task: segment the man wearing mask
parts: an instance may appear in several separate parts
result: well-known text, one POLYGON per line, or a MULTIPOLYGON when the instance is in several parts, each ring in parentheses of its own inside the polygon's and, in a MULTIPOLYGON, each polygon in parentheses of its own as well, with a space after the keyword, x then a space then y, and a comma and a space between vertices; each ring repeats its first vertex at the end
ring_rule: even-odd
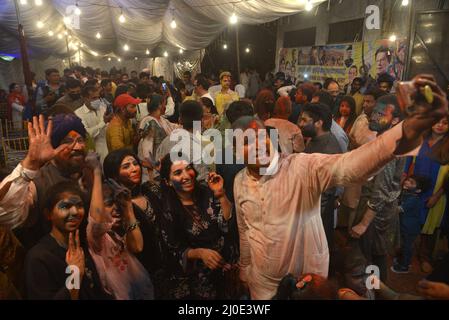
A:
POLYGON ((73 114, 58 114, 45 125, 43 116, 33 118, 33 124, 28 125, 30 144, 27 156, 0 185, 3 195, 0 199, 0 225, 14 229, 17 236, 26 249, 36 244, 38 240, 50 231, 50 223, 43 214, 47 190, 52 186, 60 182, 70 182, 80 187, 87 195, 87 188, 83 176, 86 142, 86 131, 80 119, 73 114))
POLYGON ((114 104, 115 111, 106 131, 106 138, 108 150, 110 152, 119 149, 126 148, 133 149, 135 143, 137 145, 135 131, 130 120, 136 117, 137 109, 137 105, 143 100, 137 99, 127 94, 121 94, 115 99, 114 104))
POLYGON ((107 123, 112 119, 112 114, 106 115, 106 107, 102 102, 100 98, 100 90, 92 86, 83 87, 82 95, 84 100, 84 105, 75 111, 75 113, 81 120, 94 145, 96 153, 100 155, 101 163, 108 154, 108 150, 106 142, 106 131, 107 123))
POLYGON ((79 80, 69 78, 66 83, 66 90, 65 95, 56 102, 56 104, 63 104, 65 105, 73 112, 77 109, 83 105, 83 100, 81 97, 81 84, 79 80))

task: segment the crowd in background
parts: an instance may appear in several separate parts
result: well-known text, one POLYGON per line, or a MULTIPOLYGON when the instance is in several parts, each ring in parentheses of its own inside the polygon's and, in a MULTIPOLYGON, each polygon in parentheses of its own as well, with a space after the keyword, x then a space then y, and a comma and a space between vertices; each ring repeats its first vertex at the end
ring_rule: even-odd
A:
MULTIPOLYGON (((413 156, 395 152, 406 134, 399 130, 406 116, 401 108, 390 78, 380 76, 375 82, 357 77, 344 89, 331 77, 322 83, 303 82, 293 83, 282 72, 266 74, 264 79, 251 67, 235 77, 225 70, 215 75, 185 73, 171 82, 143 70, 126 73, 114 68, 109 71, 77 66, 66 70, 46 69, 44 79, 27 90, 21 84, 11 83, 8 92, 0 89, 1 116, 15 128, 28 130, 29 148, 27 156, 12 172, 3 172, 0 187, 0 298, 51 299, 416 299, 424 297, 449 298, 449 256, 435 257, 436 245, 449 234, 449 167, 446 163, 449 135, 448 112, 422 126, 413 124, 424 138, 419 152, 413 156), (223 147, 213 152, 223 154, 234 143, 225 139, 225 129, 277 130, 278 149, 274 153, 279 169, 270 176, 259 176, 251 165, 224 162, 209 164, 186 155, 184 160, 174 162, 169 155, 175 143, 169 139, 174 131, 184 129, 189 135, 192 145, 208 146, 212 142, 202 133, 212 127, 223 134, 223 147), (414 254, 419 260, 419 267, 429 276, 417 284, 420 296, 396 292, 388 287, 388 273, 409 274, 414 254), (76 266, 80 270, 81 288, 77 289, 66 287, 66 266, 76 266), (380 290, 365 287, 368 265, 375 265, 379 270, 380 290), (194 131, 194 121, 201 121, 201 132, 194 131)), ((429 80, 436 95, 445 93, 429 80)))

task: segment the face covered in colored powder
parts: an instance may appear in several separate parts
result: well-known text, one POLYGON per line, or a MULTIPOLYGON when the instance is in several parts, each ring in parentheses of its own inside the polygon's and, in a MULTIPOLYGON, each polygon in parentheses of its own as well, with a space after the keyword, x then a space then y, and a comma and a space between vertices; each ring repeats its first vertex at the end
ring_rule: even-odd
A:
POLYGON ((123 160, 120 166, 119 173, 119 179, 121 183, 129 188, 131 188, 141 183, 141 173, 142 172, 141 167, 136 159, 132 156, 126 156, 123 160))
POLYGON ((387 103, 378 101, 371 115, 369 123, 369 129, 376 132, 381 133, 389 129, 394 123, 395 118, 394 114, 395 106, 387 103))
POLYGON ((79 195, 69 192, 65 192, 61 194, 60 199, 56 204, 50 213, 49 218, 51 221, 53 226, 57 229, 62 233, 69 233, 77 230, 83 219, 85 213, 83 201, 79 195))
POLYGON ((76 172, 80 170, 84 164, 84 160, 86 155, 86 141, 78 132, 74 131, 70 131, 68 135, 61 141, 61 144, 71 145, 75 142, 72 148, 68 148, 58 154, 55 158, 55 160, 61 168, 68 169, 66 170, 70 173, 76 172))

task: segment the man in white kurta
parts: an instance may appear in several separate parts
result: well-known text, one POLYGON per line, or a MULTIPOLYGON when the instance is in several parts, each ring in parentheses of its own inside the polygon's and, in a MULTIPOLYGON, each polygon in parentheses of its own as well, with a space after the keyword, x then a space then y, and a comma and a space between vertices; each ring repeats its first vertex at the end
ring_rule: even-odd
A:
POLYGON ((373 175, 388 162, 393 159, 397 141, 402 138, 402 122, 375 140, 349 153, 332 155, 318 154, 294 154, 286 156, 276 154, 267 170, 269 174, 260 176, 251 172, 248 166, 236 176, 234 184, 234 193, 240 239, 240 279, 248 285, 252 299, 271 299, 275 294, 280 280, 289 273, 298 276, 305 273, 314 273, 327 278, 329 263, 329 255, 327 242, 320 214, 320 201, 321 193, 330 187, 338 185, 343 186, 363 181, 373 175))
POLYGON ((84 90, 83 94, 85 103, 74 112, 80 118, 87 132, 95 144, 95 150, 99 155, 102 163, 107 155, 108 151, 106 140, 106 132, 108 117, 105 116, 107 106, 100 100, 99 90, 92 88, 88 88, 91 90, 84 90))

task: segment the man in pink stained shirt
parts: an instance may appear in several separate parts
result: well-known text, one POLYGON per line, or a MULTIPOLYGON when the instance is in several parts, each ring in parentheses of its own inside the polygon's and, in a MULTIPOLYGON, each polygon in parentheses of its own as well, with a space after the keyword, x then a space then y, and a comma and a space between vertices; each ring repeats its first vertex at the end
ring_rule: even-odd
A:
MULTIPOLYGON (((298 276, 305 273, 313 273, 327 277, 329 265, 329 255, 327 242, 320 214, 320 198, 323 191, 333 186, 344 186, 365 181, 398 155, 403 155, 416 150, 421 143, 421 134, 449 112, 445 93, 436 85, 433 76, 419 75, 415 79, 419 86, 429 85, 433 89, 434 101, 432 105, 423 102, 417 109, 421 111, 409 117, 381 135, 374 140, 349 153, 332 155, 318 154, 304 154, 280 155, 272 146, 268 135, 265 140, 238 139, 244 141, 242 154, 247 167, 235 177, 234 190, 235 202, 240 239, 240 280, 248 287, 252 299, 271 299, 275 294, 280 280, 288 273, 298 276), (258 152, 254 162, 250 162, 250 152, 258 152), (264 153, 260 151, 264 147, 271 151, 264 153)), ((241 136, 252 130, 258 132, 265 129, 263 123, 256 118, 242 117, 233 124, 233 129, 241 129, 241 136)), ((390 119, 388 113, 378 113, 370 119, 391 125, 399 119, 390 119)))

